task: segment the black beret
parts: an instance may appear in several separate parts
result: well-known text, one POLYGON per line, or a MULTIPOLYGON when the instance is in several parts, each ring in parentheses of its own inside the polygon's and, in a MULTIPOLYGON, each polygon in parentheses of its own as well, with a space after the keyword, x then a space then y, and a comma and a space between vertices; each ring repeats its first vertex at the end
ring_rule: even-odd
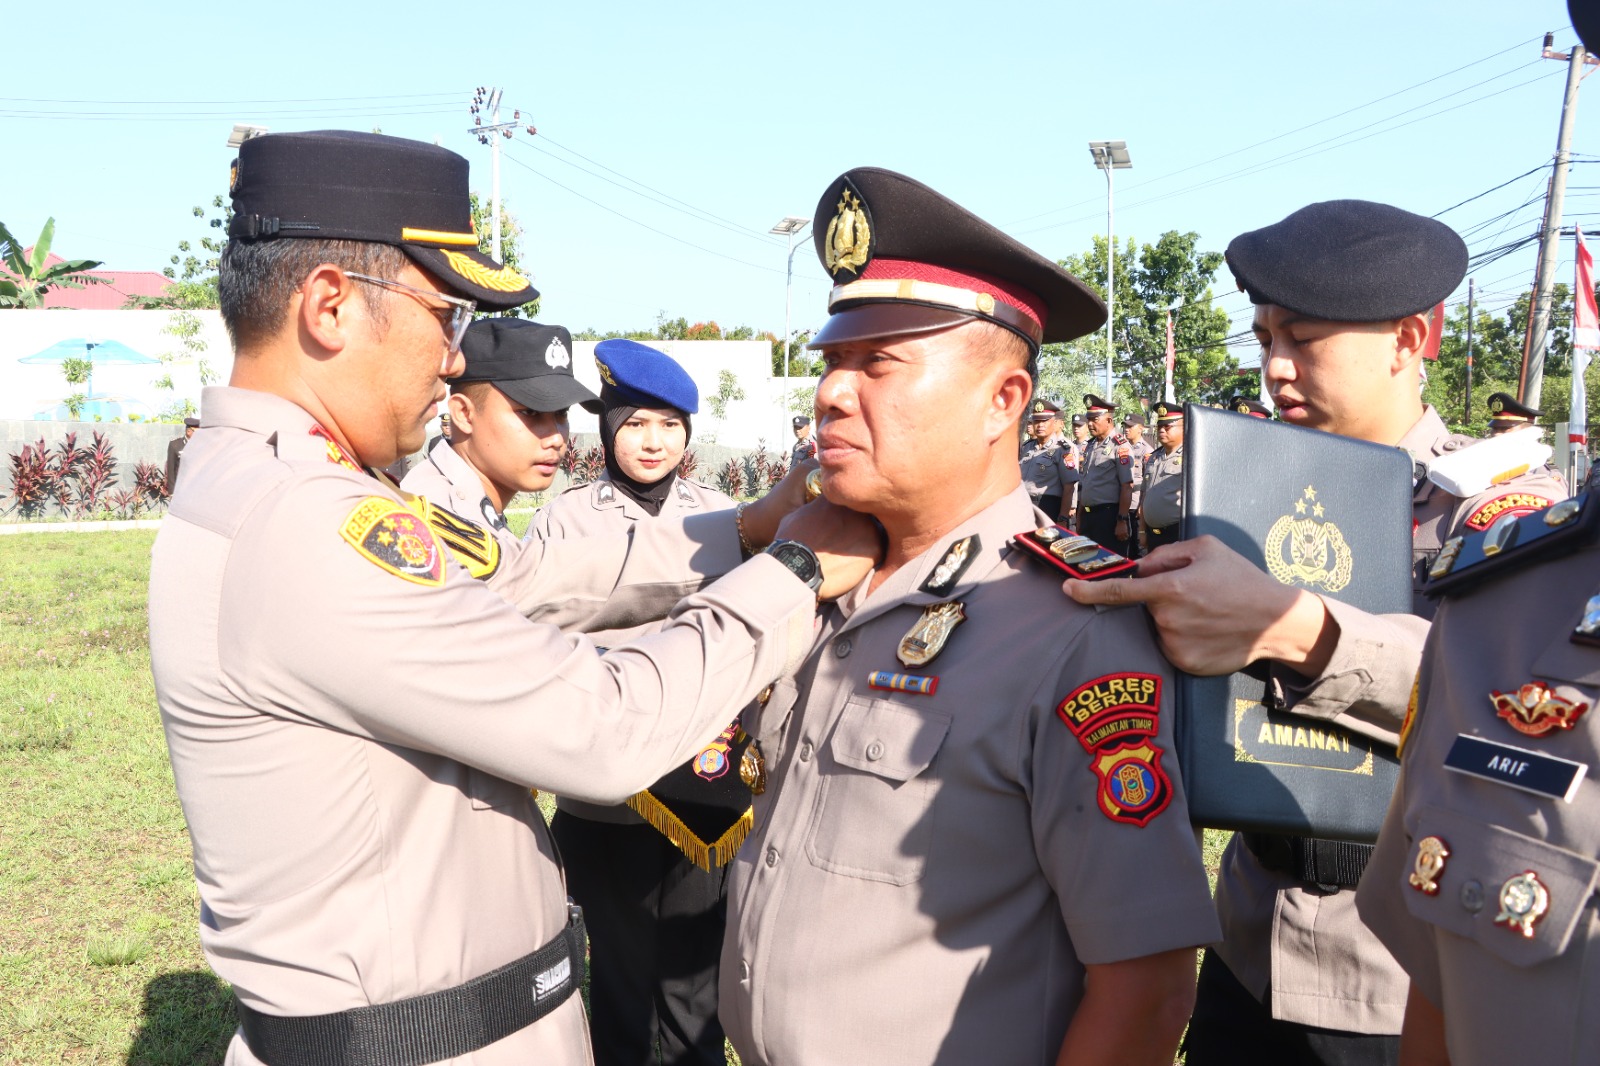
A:
POLYGON ((480 251, 471 216, 467 159, 442 147, 391 136, 343 131, 266 134, 244 141, 231 170, 230 187, 234 213, 229 226, 230 239, 245 241, 293 238, 362 241, 394 245, 450 289, 488 309, 510 309, 539 296, 526 279, 480 251))
POLYGON ((1591 50, 1600 49, 1600 4, 1592 0, 1568 0, 1568 11, 1574 29, 1586 48, 1591 50))
POLYGON ((1083 281, 920 182, 893 171, 869 167, 853 169, 832 182, 818 202, 813 224, 814 247, 834 286, 829 298, 830 320, 807 346, 815 348, 843 341, 913 334, 954 325, 976 318, 996 323, 1024 338, 1035 352, 1040 344, 1070 340, 1095 331, 1107 319, 1103 302, 1083 281))
POLYGON ((1255 304, 1273 304, 1303 315, 1338 322, 1382 322, 1429 310, 1450 294, 1465 276, 1468 254, 1464 241, 1446 224, 1390 206, 1361 200, 1335 200, 1308 205, 1278 223, 1237 236, 1226 249, 1226 260, 1240 286, 1255 304))
POLYGON ((467 367, 452 383, 489 382, 514 401, 536 412, 562 411, 576 403, 597 415, 603 409, 599 397, 573 377, 570 334, 564 327, 511 318, 494 317, 475 320, 468 328, 460 345, 467 367))

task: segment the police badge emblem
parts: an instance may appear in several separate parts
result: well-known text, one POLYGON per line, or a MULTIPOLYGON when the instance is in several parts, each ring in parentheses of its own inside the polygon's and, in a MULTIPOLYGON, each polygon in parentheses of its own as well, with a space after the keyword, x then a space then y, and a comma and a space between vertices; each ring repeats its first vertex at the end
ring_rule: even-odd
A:
POLYGON ((1535 936, 1534 927, 1549 911, 1550 897, 1548 889, 1531 869, 1507 880, 1503 885, 1499 894, 1500 911, 1494 919, 1494 923, 1519 933, 1525 938, 1531 939, 1535 936))
POLYGON ((1427 896, 1436 895, 1439 890, 1438 879, 1444 868, 1446 859, 1450 852, 1444 841, 1439 837, 1430 835, 1421 839, 1418 843, 1418 850, 1414 865, 1414 871, 1409 876, 1409 885, 1427 896))
POLYGON ((897 650, 897 659, 907 668, 919 668, 925 666, 940 654, 956 626, 965 621, 964 604, 960 601, 949 601, 924 607, 922 615, 900 643, 897 650))
POLYGON ((842 190, 835 216, 827 227, 824 243, 824 266, 831 276, 845 270, 856 275, 870 258, 871 228, 867 213, 860 196, 847 187, 842 190))

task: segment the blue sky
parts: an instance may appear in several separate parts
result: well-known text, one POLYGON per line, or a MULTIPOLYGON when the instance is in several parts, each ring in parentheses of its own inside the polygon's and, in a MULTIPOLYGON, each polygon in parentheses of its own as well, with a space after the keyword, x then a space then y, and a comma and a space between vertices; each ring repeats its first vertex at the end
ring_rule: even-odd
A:
MULTIPOLYGON (((1126 139, 1135 168, 1117 173, 1117 234, 1151 241, 1165 229, 1196 230, 1211 250, 1312 200, 1359 196, 1433 214, 1548 162, 1554 148, 1566 65, 1538 58, 1541 34, 1553 29, 1558 50, 1574 42, 1561 0, 1362 0, 1316 5, 1270 0, 1155 3, 693 4, 570 4, 501 9, 402 2, 376 7, 165 4, 158 19, 120 4, 26 5, 7 17, 15 68, 0 91, 0 219, 25 241, 53 214, 59 252, 123 269, 159 269, 181 237, 200 235, 189 209, 225 189, 231 125, 249 121, 275 129, 370 128, 445 144, 471 159, 474 188, 489 192, 491 154, 466 132, 473 88, 494 84, 540 133, 504 143, 502 193, 525 227, 523 258, 544 294, 544 319, 576 328, 648 328, 658 313, 782 330, 785 243, 766 232, 783 215, 810 216, 826 183, 852 165, 890 166, 926 182, 1054 258, 1079 251, 1105 226, 1105 183, 1085 148, 1090 139, 1126 139)), ((1538 172, 1444 215, 1479 252, 1535 230, 1545 176, 1538 172)), ((794 328, 814 327, 825 315, 826 282, 809 248, 795 255, 794 328)), ((1490 308, 1531 283, 1532 248, 1474 271, 1490 308)), ((1600 166, 1575 166, 1567 212, 1600 230, 1600 166)), ((1579 105, 1574 149, 1600 154, 1598 98, 1579 105)))

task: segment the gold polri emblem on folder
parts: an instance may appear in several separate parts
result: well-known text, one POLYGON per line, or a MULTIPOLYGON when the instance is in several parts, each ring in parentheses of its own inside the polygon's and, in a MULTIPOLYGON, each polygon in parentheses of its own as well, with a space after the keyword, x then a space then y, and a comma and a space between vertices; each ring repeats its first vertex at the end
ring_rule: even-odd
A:
POLYGON ((1267 567, 1270 574, 1283 585, 1319 588, 1328 592, 1337 592, 1349 584, 1353 571, 1353 555, 1338 525, 1325 517, 1325 509, 1313 486, 1308 486, 1294 504, 1294 512, 1280 517, 1269 530, 1264 546, 1267 567))

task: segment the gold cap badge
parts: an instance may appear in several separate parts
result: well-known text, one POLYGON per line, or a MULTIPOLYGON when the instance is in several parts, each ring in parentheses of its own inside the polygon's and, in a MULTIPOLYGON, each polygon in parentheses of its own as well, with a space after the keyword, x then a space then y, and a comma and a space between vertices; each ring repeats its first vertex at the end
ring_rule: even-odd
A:
POLYGON ((831 275, 843 270, 858 273, 868 260, 871 236, 870 226, 860 197, 847 188, 842 193, 835 217, 830 221, 825 235, 824 250, 824 266, 831 275))

